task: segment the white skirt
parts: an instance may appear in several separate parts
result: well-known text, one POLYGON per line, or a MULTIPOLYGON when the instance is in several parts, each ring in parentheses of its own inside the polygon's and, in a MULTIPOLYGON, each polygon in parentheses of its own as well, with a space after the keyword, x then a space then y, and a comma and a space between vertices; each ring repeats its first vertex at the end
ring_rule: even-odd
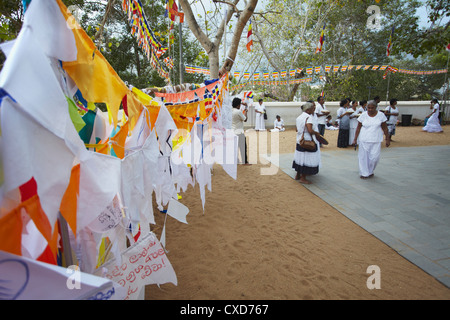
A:
POLYGON ((429 119, 427 122, 427 125, 421 130, 428 132, 442 132, 443 130, 439 122, 439 119, 437 115, 435 114, 433 114, 429 119))
POLYGON ((256 113, 255 124, 255 130, 259 131, 260 130, 265 130, 265 124, 264 115, 260 113, 256 113))
POLYGON ((368 177, 373 174, 376 167, 380 158, 381 150, 381 143, 379 142, 371 143, 373 142, 359 142, 358 158, 359 160, 359 168, 360 176, 364 177, 368 177))
POLYGON ((349 145, 352 145, 353 143, 353 139, 354 141, 356 131, 356 127, 354 128, 350 127, 349 134, 349 145))

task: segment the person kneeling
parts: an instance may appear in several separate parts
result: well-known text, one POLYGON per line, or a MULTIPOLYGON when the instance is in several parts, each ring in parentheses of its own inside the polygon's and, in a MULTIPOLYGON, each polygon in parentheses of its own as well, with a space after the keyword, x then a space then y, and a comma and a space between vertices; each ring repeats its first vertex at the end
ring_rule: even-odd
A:
POLYGON ((281 132, 285 131, 284 122, 278 114, 276 117, 276 120, 274 122, 274 128, 270 130, 272 131, 270 132, 274 132, 278 131, 281 132))

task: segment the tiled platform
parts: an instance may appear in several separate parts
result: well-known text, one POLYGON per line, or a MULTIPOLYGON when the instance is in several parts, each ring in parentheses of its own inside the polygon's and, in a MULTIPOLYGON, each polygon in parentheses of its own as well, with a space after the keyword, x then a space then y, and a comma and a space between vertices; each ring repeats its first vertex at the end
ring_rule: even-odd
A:
MULTIPOLYGON (((380 161, 377 167, 373 178, 365 180, 359 179, 357 151, 350 148, 334 151, 321 151, 322 166, 318 175, 309 177, 313 184, 304 186, 353 221, 391 247, 401 255, 450 288, 450 146, 431 146, 427 147, 401 148, 383 148, 380 161)), ((296 173, 292 168, 293 154, 281 154, 275 162, 283 172, 294 178, 296 173)))

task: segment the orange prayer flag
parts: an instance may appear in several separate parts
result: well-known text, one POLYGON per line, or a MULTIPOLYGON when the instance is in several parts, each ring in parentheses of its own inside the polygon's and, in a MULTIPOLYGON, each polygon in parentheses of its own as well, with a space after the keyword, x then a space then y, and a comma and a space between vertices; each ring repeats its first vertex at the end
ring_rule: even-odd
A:
POLYGON ((22 255, 21 250, 22 227, 23 227, 20 208, 16 208, 0 218, 0 250, 8 252, 14 254, 18 255, 22 255))
MULTIPOLYGON (((76 84, 85 99, 90 102, 106 103, 111 109, 111 113, 114 124, 117 124, 117 116, 122 98, 127 94, 128 89, 124 82, 119 77, 115 71, 101 53, 83 29, 79 27, 71 29, 74 35, 77 48, 77 61, 63 62, 63 67, 76 84)), ((60 8, 62 13, 67 20, 71 15, 61 0, 56 0, 60 8)))
POLYGON ((128 134, 128 122, 126 122, 120 129, 116 134, 115 136, 111 138, 112 143, 111 145, 114 152, 118 158, 123 159, 125 155, 125 144, 126 138, 128 134))
POLYGON ((77 217, 77 201, 79 192, 80 172, 80 164, 75 165, 72 169, 69 183, 61 201, 60 210, 61 214, 67 222, 73 233, 75 236, 77 233, 77 223, 76 225, 77 217))
POLYGON ((128 115, 129 127, 130 125, 129 130, 133 130, 134 127, 143 109, 143 105, 141 101, 139 99, 134 92, 130 91, 127 95, 127 106, 129 117, 128 115))
POLYGON ((52 229, 48 219, 45 213, 42 209, 38 195, 36 194, 24 201, 0 219, 0 250, 12 253, 18 255, 22 255, 22 234, 23 222, 22 217, 23 211, 30 216, 36 227, 49 244, 50 249, 56 260, 57 245, 55 233, 59 232, 57 227, 52 234, 52 229))

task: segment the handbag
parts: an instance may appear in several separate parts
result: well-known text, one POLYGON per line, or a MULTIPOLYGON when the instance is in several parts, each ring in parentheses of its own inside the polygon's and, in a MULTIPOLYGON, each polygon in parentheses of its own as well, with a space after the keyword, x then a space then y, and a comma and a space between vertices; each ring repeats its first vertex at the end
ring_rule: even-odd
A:
POLYGON ((317 147, 315 142, 312 140, 305 140, 304 137, 304 133, 306 129, 306 124, 307 118, 305 122, 305 127, 300 140, 299 145, 304 149, 311 151, 315 151, 317 147))
POLYGON ((264 120, 267 120, 268 118, 267 113, 264 113, 264 120))

